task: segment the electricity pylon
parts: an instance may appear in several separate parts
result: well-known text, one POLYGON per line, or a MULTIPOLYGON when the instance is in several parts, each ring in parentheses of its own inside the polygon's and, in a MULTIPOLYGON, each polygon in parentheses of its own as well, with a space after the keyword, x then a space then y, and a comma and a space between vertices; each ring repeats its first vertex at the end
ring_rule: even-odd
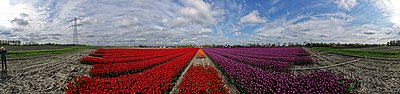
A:
POLYGON ((83 19, 75 17, 69 21, 67 22, 73 22, 74 24, 69 26, 70 29, 72 27, 74 29, 73 36, 73 44, 79 45, 78 40, 78 27, 80 26, 84 26, 82 24, 78 24, 77 20, 78 21, 79 20, 80 21, 83 19))

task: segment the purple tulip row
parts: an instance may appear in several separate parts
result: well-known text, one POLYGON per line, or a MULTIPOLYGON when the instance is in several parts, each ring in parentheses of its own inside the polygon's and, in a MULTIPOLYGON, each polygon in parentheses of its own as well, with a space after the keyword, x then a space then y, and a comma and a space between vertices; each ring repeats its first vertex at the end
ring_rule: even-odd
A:
MULTIPOLYGON (((276 70, 281 71, 285 70, 290 66, 290 62, 277 61, 264 59, 260 59, 247 57, 231 54, 226 53, 222 52, 223 53, 218 53, 218 54, 236 61, 241 62, 245 64, 246 64, 259 67, 260 68, 266 70, 276 70)), ((217 53, 216 51, 215 53, 217 53)))
POLYGON ((286 71, 289 66, 295 64, 299 64, 301 65, 309 63, 314 61, 309 57, 307 56, 307 52, 301 48, 249 48, 245 49, 241 48, 229 49, 219 48, 215 48, 210 51, 215 52, 223 56, 234 60, 240 62, 259 67, 265 70, 286 71), (281 51, 280 53, 277 51, 281 51))
POLYGON ((306 56, 310 54, 302 48, 240 48, 228 49, 222 48, 218 49, 218 48, 216 49, 212 49, 214 50, 227 52, 234 53, 250 54, 253 55, 271 56, 280 57, 284 57, 301 56, 306 56))
MULTIPOLYGON (((203 49, 207 54, 221 69, 230 79, 237 83, 239 89, 244 90, 245 92, 257 94, 274 93, 291 93, 289 94, 299 93, 345 93, 346 91, 345 87, 348 86, 349 81, 342 77, 326 71, 318 71, 307 74, 299 74, 297 75, 289 73, 283 72, 278 72, 271 70, 264 70, 258 67, 250 66, 248 62, 244 62, 232 59, 234 55, 226 55, 223 50, 215 49, 203 49)), ((268 47, 264 49, 269 49, 268 47)))
POLYGON ((304 49, 300 48, 251 48, 245 49, 241 48, 237 49, 226 49, 220 48, 222 49, 212 49, 219 52, 224 52, 222 53, 236 55, 246 57, 258 59, 270 60, 274 61, 293 62, 313 62, 313 60, 309 57, 307 56, 309 55, 304 49))

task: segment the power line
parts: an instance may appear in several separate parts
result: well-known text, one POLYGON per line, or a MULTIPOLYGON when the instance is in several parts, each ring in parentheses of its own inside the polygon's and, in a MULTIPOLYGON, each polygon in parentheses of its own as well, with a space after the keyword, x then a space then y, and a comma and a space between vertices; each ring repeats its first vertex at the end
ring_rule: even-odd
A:
POLYGON ((81 21, 81 18, 74 17, 74 18, 67 22, 73 22, 74 24, 69 26, 71 29, 71 26, 74 30, 73 35, 73 44, 79 45, 77 44, 79 44, 78 39, 78 27, 80 26, 84 26, 82 24, 78 24, 78 20, 81 21))

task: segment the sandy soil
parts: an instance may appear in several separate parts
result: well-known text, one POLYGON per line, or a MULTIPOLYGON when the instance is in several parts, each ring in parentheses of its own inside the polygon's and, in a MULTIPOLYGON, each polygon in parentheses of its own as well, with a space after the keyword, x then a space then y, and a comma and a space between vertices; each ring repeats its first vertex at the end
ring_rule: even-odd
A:
POLYGON ((326 53, 308 49, 310 52, 314 54, 313 59, 317 60, 317 64, 315 65, 310 65, 313 66, 323 66, 335 64, 339 62, 347 61, 356 59, 360 59, 361 60, 355 62, 339 66, 332 67, 325 69, 328 70, 332 70, 335 72, 348 78, 355 79, 361 79, 361 88, 357 89, 357 92, 364 94, 378 93, 382 93, 386 94, 391 93, 400 93, 400 61, 390 60, 381 60, 362 58, 357 58, 339 55, 333 54, 326 54, 326 53))
POLYGON ((58 54, 46 57, 36 58, 24 60, 14 60, 8 61, 8 68, 7 72, 1 71, 0 90, 0 94, 19 93, 55 93, 59 94, 60 93, 64 93, 64 89, 69 80, 70 80, 75 76, 84 75, 88 74, 88 71, 91 66, 90 65, 80 64, 78 60, 84 56, 94 51, 93 49, 90 49, 82 51, 76 52, 71 52, 62 54, 58 54))

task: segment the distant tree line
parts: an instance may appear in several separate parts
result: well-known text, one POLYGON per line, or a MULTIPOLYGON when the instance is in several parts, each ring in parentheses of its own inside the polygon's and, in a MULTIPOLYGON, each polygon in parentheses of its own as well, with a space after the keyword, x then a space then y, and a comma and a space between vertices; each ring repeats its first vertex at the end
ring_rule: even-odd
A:
POLYGON ((400 46, 400 40, 392 40, 388 42, 387 41, 387 46, 400 46))
POLYGON ((352 43, 343 43, 345 44, 339 43, 308 43, 304 46, 309 47, 330 47, 345 48, 358 48, 369 47, 384 46, 384 44, 368 44, 352 43))
MULTIPOLYGON (((354 44, 348 43, 343 43, 345 44, 339 43, 308 43, 304 42, 303 44, 298 43, 294 43, 288 42, 290 43, 251 43, 243 45, 231 45, 225 44, 226 45, 217 44, 206 44, 202 45, 190 44, 181 45, 169 46, 154 46, 140 45, 136 45, 132 47, 152 48, 198 48, 196 47, 205 48, 258 48, 277 47, 331 47, 350 48, 370 47, 380 46, 384 46, 386 44, 368 44, 352 43, 354 44)), ((4 45, 17 46, 21 45, 22 46, 84 46, 86 45, 66 44, 46 43, 42 44, 32 41, 26 42, 22 42, 18 40, 0 40, 0 45, 4 45)), ((394 40, 387 42, 386 46, 400 46, 400 40, 394 40)))
POLYGON ((18 40, 0 40, 0 45, 5 46, 84 46, 84 45, 68 44, 63 44, 49 43, 45 43, 41 44, 33 41, 26 42, 22 42, 18 40))
POLYGON ((264 44, 255 43, 255 44, 237 45, 220 45, 210 44, 212 45, 207 44, 200 46, 203 48, 260 48, 277 47, 330 47, 347 48, 356 48, 369 47, 384 46, 384 44, 367 44, 353 43, 355 44, 347 43, 343 43, 345 44, 339 43, 306 43, 302 44, 298 43, 262 43, 264 44))
POLYGON ((328 47, 347 48, 357 48, 370 47, 383 46, 386 44, 367 44, 353 43, 355 44, 347 43, 343 43, 345 44, 339 43, 306 43, 302 44, 298 43, 261 43, 248 43, 250 44, 240 45, 235 45, 223 44, 225 45, 217 44, 208 44, 200 45, 190 44, 171 46, 151 46, 137 45, 133 47, 137 47, 154 48, 261 48, 278 47, 328 47))
POLYGON ((0 45, 21 45, 22 42, 18 40, 0 40, 0 45))
POLYGON ((303 44, 295 43, 265 43, 259 44, 261 43, 254 43, 252 44, 248 43, 250 44, 240 45, 232 45, 226 44, 222 45, 220 44, 206 44, 202 45, 190 44, 179 45, 171 46, 152 46, 140 45, 130 46, 133 47, 152 48, 255 48, 278 47, 304 47, 304 45, 303 44))
POLYGON ((211 44, 213 45, 204 45, 201 47, 206 48, 261 48, 276 47, 304 47, 304 45, 297 43, 248 43, 250 44, 242 45, 217 45, 211 44))

